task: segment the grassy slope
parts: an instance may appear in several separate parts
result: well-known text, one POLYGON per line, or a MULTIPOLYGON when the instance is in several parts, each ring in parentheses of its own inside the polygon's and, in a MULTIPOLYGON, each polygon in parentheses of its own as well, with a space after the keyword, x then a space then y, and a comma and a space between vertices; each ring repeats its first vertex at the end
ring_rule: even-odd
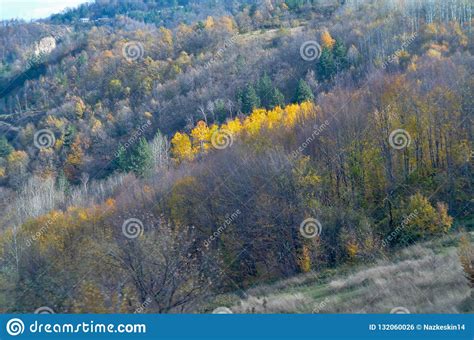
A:
POLYGON ((234 313, 389 313, 394 307, 405 307, 412 313, 457 313, 474 312, 474 307, 470 289, 457 255, 457 245, 459 236, 453 235, 410 247, 401 251, 391 258, 379 259, 370 265, 361 264, 318 273, 307 274, 270 285, 253 288, 246 292, 246 298, 241 300, 234 295, 219 296, 212 307, 229 306, 234 313))

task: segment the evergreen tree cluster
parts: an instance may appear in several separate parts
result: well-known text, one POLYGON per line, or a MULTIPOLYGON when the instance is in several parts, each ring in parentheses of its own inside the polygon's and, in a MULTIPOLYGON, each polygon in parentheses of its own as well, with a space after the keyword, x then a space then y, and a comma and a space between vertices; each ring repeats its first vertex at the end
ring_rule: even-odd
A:
POLYGON ((318 63, 316 67, 316 71, 319 79, 323 81, 328 81, 333 78, 335 74, 346 69, 350 66, 349 60, 347 56, 347 49, 341 41, 336 39, 333 47, 326 46, 322 48, 321 55, 318 63))
POLYGON ((9 143, 6 137, 5 136, 1 136, 0 139, 0 158, 5 158, 10 155, 10 153, 14 151, 14 149, 9 143))
MULTIPOLYGON (((242 112, 246 114, 251 113, 254 109, 259 108, 271 109, 278 106, 284 106, 286 103, 284 95, 273 83, 270 77, 266 73, 254 84, 250 83, 236 94, 242 112)), ((314 95, 308 83, 302 79, 298 82, 293 101, 299 103, 306 101, 314 101, 314 95)))
POLYGON ((143 177, 147 175, 151 169, 153 163, 152 160, 152 154, 151 149, 148 143, 144 137, 141 137, 136 144, 128 148, 122 145, 119 149, 116 156, 116 161, 115 161, 117 169, 121 172, 134 172, 138 176, 143 177))

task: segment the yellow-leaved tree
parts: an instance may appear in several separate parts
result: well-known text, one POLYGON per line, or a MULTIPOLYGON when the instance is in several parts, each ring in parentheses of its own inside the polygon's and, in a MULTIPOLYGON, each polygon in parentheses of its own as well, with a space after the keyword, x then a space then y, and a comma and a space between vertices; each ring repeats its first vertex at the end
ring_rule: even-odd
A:
POLYGON ((177 132, 174 136, 171 141, 172 147, 172 153, 176 162, 180 163, 184 160, 191 160, 195 157, 192 149, 192 145, 190 137, 184 133, 177 132))
POLYGON ((196 153, 203 152, 207 150, 208 150, 211 137, 210 130, 206 123, 203 121, 199 121, 196 126, 191 132, 191 135, 193 143, 193 152, 196 153))
POLYGON ((321 36, 321 40, 323 47, 325 47, 329 49, 332 49, 335 43, 335 41, 330 34, 329 31, 326 30, 322 32, 321 36))
POLYGON ((73 182, 78 182, 83 162, 84 154, 81 146, 81 142, 79 137, 77 137, 74 142, 71 146, 71 149, 67 157, 64 168, 65 173, 69 180, 73 182))
POLYGON ((225 131, 236 137, 243 134, 248 137, 256 137, 263 129, 272 129, 280 127, 292 128, 301 121, 305 119, 314 118, 319 108, 312 103, 307 101, 300 104, 291 104, 283 108, 278 106, 270 110, 262 109, 254 109, 249 116, 244 119, 236 118, 229 120, 224 124, 220 126, 214 124, 209 126, 203 121, 199 121, 189 135, 178 131, 171 140, 172 148, 172 153, 176 162, 180 163, 184 160, 193 160, 196 154, 207 152, 210 149, 213 135, 218 131, 225 131))
POLYGON ((404 221, 402 223, 405 233, 413 240, 430 235, 445 233, 451 228, 453 222, 453 218, 449 216, 447 205, 441 202, 437 203, 436 207, 433 207, 427 198, 421 194, 417 193, 409 198, 409 202, 406 208, 404 221))

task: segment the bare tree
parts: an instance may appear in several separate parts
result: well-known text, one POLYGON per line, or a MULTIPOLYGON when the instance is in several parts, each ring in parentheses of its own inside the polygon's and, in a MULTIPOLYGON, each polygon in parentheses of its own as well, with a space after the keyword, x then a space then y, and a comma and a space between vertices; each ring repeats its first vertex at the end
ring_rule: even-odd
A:
POLYGON ((166 223, 151 230, 146 230, 142 236, 130 240, 121 234, 117 235, 117 247, 109 253, 117 263, 129 276, 141 302, 151 299, 152 303, 150 309, 159 313, 182 312, 188 311, 198 303, 210 297, 219 277, 218 271, 219 265, 217 261, 209 255, 204 254, 196 244, 194 227, 172 227, 166 223))

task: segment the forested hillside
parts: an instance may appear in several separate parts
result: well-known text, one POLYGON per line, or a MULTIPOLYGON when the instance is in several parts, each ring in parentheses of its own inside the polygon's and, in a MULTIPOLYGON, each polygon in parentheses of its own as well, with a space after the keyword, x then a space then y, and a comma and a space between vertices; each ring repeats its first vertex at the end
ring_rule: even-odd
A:
MULTIPOLYGON (((474 283, 472 234, 473 160, 473 3, 468 0, 240 0, 96 1, 35 22, 0 21, 0 296, 1 312, 34 312, 39 306, 66 313, 167 313, 208 311, 222 296, 247 294, 242 291, 303 274, 309 277, 342 268, 364 268, 382 259, 394 259, 405 247, 449 238, 449 255, 439 261, 457 275, 456 312, 470 311, 462 301, 474 283)), ((385 312, 375 301, 371 312, 385 312)), ((347 306, 329 311, 355 312, 347 306)), ((445 308, 429 300, 435 312, 445 308)))

